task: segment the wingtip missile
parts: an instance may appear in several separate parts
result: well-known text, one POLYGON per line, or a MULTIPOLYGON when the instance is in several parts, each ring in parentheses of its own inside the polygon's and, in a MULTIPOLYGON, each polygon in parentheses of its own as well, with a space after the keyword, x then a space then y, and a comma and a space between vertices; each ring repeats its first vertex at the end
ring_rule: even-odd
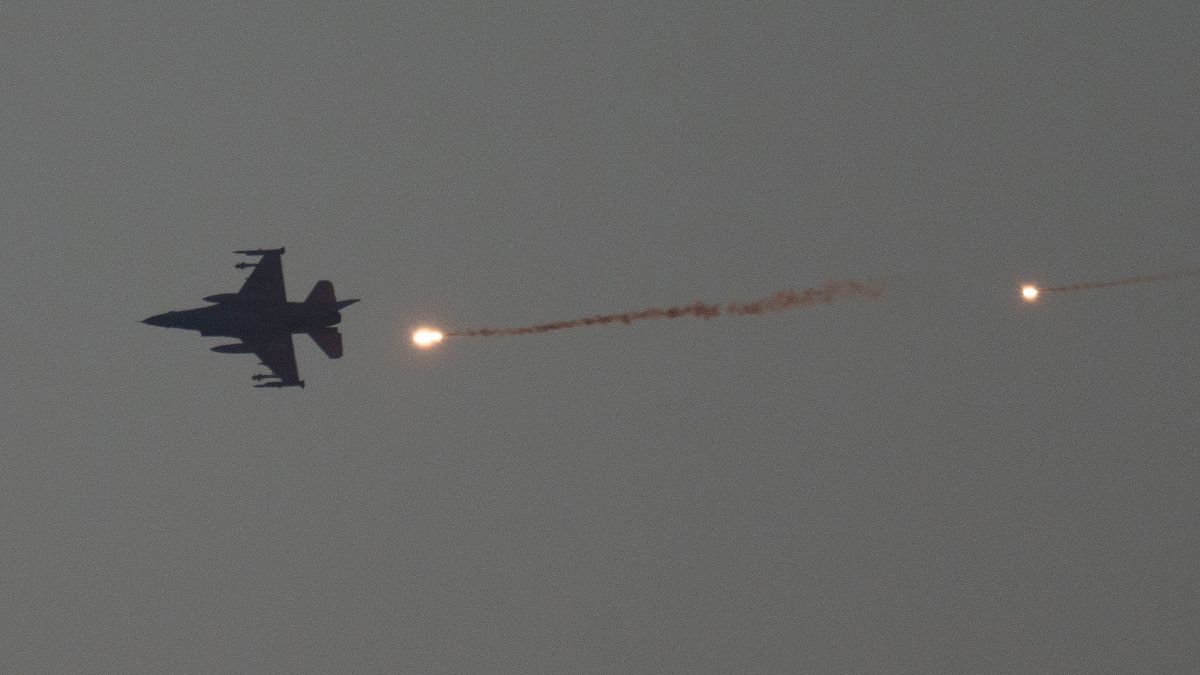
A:
POLYGON ((261 256, 271 254, 284 254, 286 250, 285 246, 275 249, 258 249, 238 250, 233 253, 251 256, 261 256))
POLYGON ((257 263, 240 262, 233 266, 237 269, 242 269, 253 268, 257 266, 257 263))
POLYGON ((256 374, 250 377, 252 380, 257 381, 268 379, 277 378, 277 376, 272 374, 256 374))
POLYGON ((296 387, 305 388, 305 381, 301 380, 301 381, 290 383, 280 381, 274 382, 266 382, 253 385, 256 388, 275 388, 296 387))

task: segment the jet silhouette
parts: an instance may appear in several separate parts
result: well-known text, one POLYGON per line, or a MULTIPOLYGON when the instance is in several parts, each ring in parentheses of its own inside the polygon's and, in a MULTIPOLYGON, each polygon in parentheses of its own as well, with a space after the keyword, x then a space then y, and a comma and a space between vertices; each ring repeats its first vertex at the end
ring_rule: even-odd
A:
POLYGON ((318 281, 304 302, 287 302, 283 278, 281 258, 285 248, 235 251, 240 254, 260 257, 257 263, 237 263, 236 268, 254 268, 239 292, 211 295, 204 298, 209 306, 154 315, 144 320, 149 325, 198 331, 203 336, 224 336, 238 338, 240 342, 212 347, 213 351, 221 353, 254 353, 272 373, 251 376, 259 388, 305 387, 305 382, 299 379, 292 338, 293 333, 307 333, 330 358, 337 359, 343 355, 342 336, 334 326, 341 321, 340 311, 359 300, 336 300, 332 283, 327 280, 318 281))

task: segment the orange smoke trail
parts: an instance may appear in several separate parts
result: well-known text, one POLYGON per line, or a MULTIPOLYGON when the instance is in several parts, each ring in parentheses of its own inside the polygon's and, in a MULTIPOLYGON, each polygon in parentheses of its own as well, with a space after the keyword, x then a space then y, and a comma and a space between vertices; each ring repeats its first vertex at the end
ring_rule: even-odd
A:
POLYGON ((1129 277, 1112 281, 1090 282, 1037 289, 1041 293, 1056 293, 1100 289, 1120 286, 1200 277, 1200 270, 1189 270, 1180 272, 1141 276, 1129 277))
POLYGON ((690 304, 661 308, 651 308, 633 312, 608 314, 520 327, 467 329, 447 332, 445 337, 485 337, 527 335, 580 327, 618 323, 627 325, 637 321, 652 319, 671 319, 689 316, 710 319, 725 314, 732 316, 759 315, 819 304, 827 304, 844 298, 855 297, 878 298, 882 292, 882 287, 852 280, 828 281, 819 288, 782 291, 767 297, 747 302, 732 302, 723 307, 718 304, 708 304, 697 301, 690 304))

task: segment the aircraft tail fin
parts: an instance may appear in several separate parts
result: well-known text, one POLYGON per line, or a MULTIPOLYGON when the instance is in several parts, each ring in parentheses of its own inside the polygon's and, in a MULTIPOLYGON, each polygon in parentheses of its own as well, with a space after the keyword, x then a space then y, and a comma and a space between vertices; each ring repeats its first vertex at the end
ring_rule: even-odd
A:
POLYGON ((343 353, 343 345, 341 333, 336 328, 330 327, 325 327, 309 332, 309 335, 329 358, 334 359, 338 359, 342 357, 343 353))
POLYGON ((322 280, 317 282, 308 296, 305 301, 306 304, 335 304, 336 298, 334 288, 331 282, 327 280, 322 280))

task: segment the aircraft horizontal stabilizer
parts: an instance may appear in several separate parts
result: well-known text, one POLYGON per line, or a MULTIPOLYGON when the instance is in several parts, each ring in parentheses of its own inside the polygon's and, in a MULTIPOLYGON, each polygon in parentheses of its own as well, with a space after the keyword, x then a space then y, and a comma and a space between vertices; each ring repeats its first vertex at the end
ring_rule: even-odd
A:
POLYGON ((340 333, 336 328, 326 327, 308 333, 310 336, 328 357, 332 359, 338 359, 342 357, 343 353, 343 346, 342 337, 340 333))

